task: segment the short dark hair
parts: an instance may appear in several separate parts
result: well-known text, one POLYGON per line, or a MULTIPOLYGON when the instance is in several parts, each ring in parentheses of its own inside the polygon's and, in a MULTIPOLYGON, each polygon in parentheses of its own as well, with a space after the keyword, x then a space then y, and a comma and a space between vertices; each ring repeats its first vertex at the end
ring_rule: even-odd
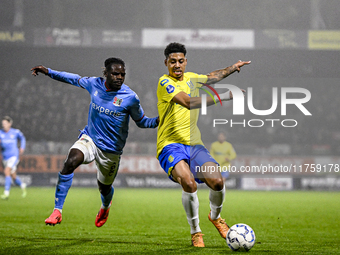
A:
POLYGON ((112 65, 113 64, 120 64, 124 67, 125 67, 125 63, 122 59, 113 57, 106 59, 104 63, 105 67, 105 69, 106 69, 112 65))
POLYGON ((2 120, 6 120, 7 121, 11 124, 13 123, 13 119, 12 118, 8 116, 4 116, 2 119, 2 120))
POLYGON ((165 57, 168 58, 171 53, 183 53, 184 55, 185 56, 187 52, 185 46, 185 45, 175 42, 168 44, 165 49, 164 52, 165 57))

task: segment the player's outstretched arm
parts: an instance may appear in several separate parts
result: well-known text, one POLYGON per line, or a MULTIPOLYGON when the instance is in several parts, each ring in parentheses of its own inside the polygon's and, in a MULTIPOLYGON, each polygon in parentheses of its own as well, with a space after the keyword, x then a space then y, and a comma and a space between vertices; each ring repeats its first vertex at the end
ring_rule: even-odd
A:
MULTIPOLYGON (((173 97, 172 101, 183 106, 184 107, 190 110, 190 109, 194 109, 201 108, 202 104, 202 100, 201 97, 191 97, 187 94, 182 91, 173 97)), ((227 91, 227 92, 219 94, 221 101, 227 101, 233 99, 233 95, 231 91, 227 91)), ((206 100, 207 106, 210 106, 214 104, 217 99, 215 94, 214 99, 210 97, 209 96, 206 100)), ((246 91, 242 89, 241 89, 243 93, 246 93, 246 91)))
POLYGON ((226 68, 214 71, 208 74, 207 84, 213 84, 218 82, 225 78, 236 71, 239 72, 240 72, 242 66, 247 65, 251 63, 251 61, 243 61, 239 60, 238 62, 231 66, 227 67, 226 68))
POLYGON ((130 109, 130 114, 131 118, 135 121, 136 125, 140 128, 155 128, 158 126, 159 122, 159 117, 150 118, 146 116, 144 110, 141 105, 140 102, 140 100, 136 94, 133 98, 132 103, 130 109))
MULTIPOLYGON (((184 107, 190 110, 191 109, 201 108, 201 97, 191 97, 187 94, 184 92, 182 91, 173 97, 172 101, 183 106, 184 107)), ((215 103, 213 99, 210 97, 208 97, 207 100, 207 105, 209 106, 214 104, 215 103)), ((232 96, 231 92, 228 96, 232 96)), ((229 93, 228 91, 227 93, 229 93)))
POLYGON ((77 74, 70 73, 66 72, 62 72, 56 71, 41 65, 31 68, 32 74, 33 76, 37 76, 40 73, 42 73, 49 76, 51 78, 55 80, 70 84, 80 87, 78 83, 79 79, 81 79, 81 77, 77 74))
POLYGON ((159 122, 159 117, 150 118, 144 115, 143 116, 140 120, 136 121, 135 121, 137 126, 141 128, 156 128, 158 126, 159 122))

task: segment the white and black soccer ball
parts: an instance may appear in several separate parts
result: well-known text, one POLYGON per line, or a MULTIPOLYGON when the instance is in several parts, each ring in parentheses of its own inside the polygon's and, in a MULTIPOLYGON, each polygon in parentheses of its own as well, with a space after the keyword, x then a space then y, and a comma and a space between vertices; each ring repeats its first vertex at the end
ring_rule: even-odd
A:
POLYGON ((251 227, 246 224, 240 223, 233 225, 229 230, 226 237, 226 241, 229 248, 234 251, 248 251, 254 246, 256 237, 255 238, 255 233, 251 227))

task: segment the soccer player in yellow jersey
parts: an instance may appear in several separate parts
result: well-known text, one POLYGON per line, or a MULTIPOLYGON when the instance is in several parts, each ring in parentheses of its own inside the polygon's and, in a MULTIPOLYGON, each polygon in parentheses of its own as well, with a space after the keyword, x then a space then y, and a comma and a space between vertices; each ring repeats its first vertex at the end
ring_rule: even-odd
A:
POLYGON ((217 161, 220 166, 221 171, 220 171, 223 178, 225 180, 228 178, 229 174, 230 162, 237 156, 232 144, 226 141, 226 136, 223 132, 219 132, 218 136, 218 140, 214 142, 211 144, 210 153, 213 158, 217 161))
MULTIPOLYGON (((157 136, 157 156, 162 167, 172 181, 177 182, 182 186, 182 203, 184 207, 191 230, 192 245, 196 247, 204 247, 202 232, 199 225, 199 204, 197 194, 197 183, 205 183, 210 189, 209 197, 211 210, 208 217, 218 230, 221 236, 225 239, 229 227, 220 216, 225 194, 224 182, 220 172, 217 171, 217 162, 210 156, 209 152, 204 146, 200 137, 200 132, 196 124, 201 103, 197 87, 202 86, 202 83, 209 84, 217 83, 235 71, 240 71, 240 68, 244 65, 250 64, 250 62, 239 61, 235 64, 220 70, 213 71, 207 75, 201 75, 189 72, 185 73, 187 63, 185 46, 179 43, 170 43, 164 50, 165 58, 165 64, 168 69, 168 74, 163 76, 159 79, 157 91, 159 119, 160 119, 157 136), (200 169, 209 169, 206 171, 200 171, 200 169)), ((229 91, 219 95, 222 100, 230 100, 233 94, 229 91)), ((207 106, 214 104, 213 98, 207 98, 207 106)))

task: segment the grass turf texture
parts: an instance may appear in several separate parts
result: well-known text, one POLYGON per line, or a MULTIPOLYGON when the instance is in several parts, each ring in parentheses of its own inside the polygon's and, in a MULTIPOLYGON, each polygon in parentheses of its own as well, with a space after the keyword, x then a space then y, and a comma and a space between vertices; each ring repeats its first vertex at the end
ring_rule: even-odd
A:
MULTIPOLYGON (((63 220, 61 224, 54 227, 45 225, 44 220, 51 214, 54 204, 54 188, 29 188, 27 198, 21 198, 21 190, 13 187, 8 201, 0 200, 0 254, 227 254, 238 254, 229 249, 214 227, 208 220, 209 206, 208 189, 199 189, 198 194, 200 202, 200 224, 204 234, 205 248, 195 248, 191 246, 189 227, 181 202, 181 190, 157 189, 116 189, 109 219, 103 227, 97 229, 94 224, 95 217, 100 207, 100 195, 96 188, 71 188, 63 209, 63 220)), ((228 190, 226 195, 225 206, 222 213, 228 224, 245 223, 251 226, 256 234, 256 244, 249 253, 254 254, 340 254, 339 248, 340 244, 340 193, 334 192, 270 192, 232 191, 228 190)))

